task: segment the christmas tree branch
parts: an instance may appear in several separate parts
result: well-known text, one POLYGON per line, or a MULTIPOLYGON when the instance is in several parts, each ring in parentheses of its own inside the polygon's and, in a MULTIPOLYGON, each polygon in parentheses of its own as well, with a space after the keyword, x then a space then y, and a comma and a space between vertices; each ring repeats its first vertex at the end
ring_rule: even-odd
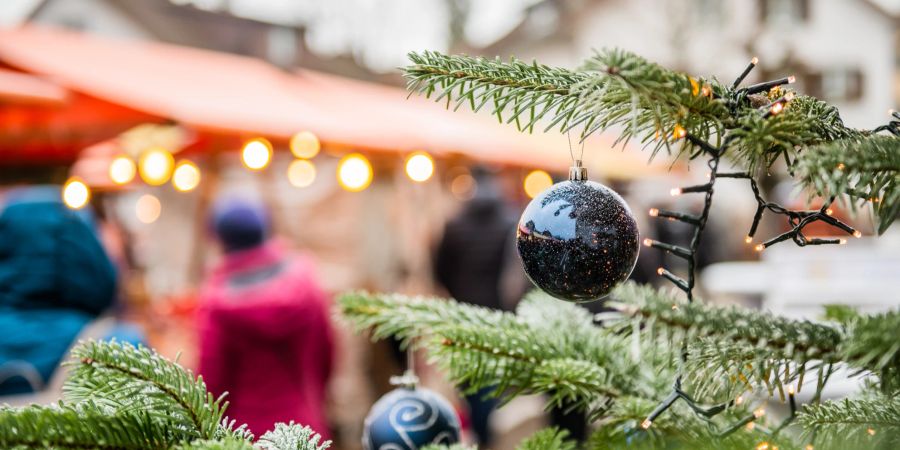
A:
POLYGON ((839 401, 829 401, 816 405, 807 405, 798 417, 798 422, 806 429, 808 434, 815 434, 817 442, 829 443, 825 448, 843 449, 852 448, 897 448, 900 444, 900 402, 897 398, 879 397, 870 399, 846 399, 839 401))
POLYGON ((201 378, 195 379, 191 373, 177 364, 161 357, 151 350, 143 347, 135 347, 127 343, 89 341, 78 344, 72 351, 73 367, 63 389, 67 400, 74 403, 93 401, 123 412, 143 410, 168 421, 173 421, 186 430, 192 430, 198 439, 211 439, 215 438, 226 407, 221 398, 216 399, 208 392, 201 378))
POLYGON ((96 405, 85 403, 77 407, 65 406, 33 406, 19 409, 9 408, 0 408, 0 448, 14 448, 99 449, 165 449, 180 441, 190 439, 190 433, 184 433, 173 424, 151 419, 149 412, 143 411, 113 414, 108 414, 96 405))
MULTIPOLYGON (((879 234, 883 233, 900 213, 900 137, 888 136, 872 136, 864 138, 845 139, 814 147, 804 152, 798 161, 798 173, 803 184, 816 194, 826 197, 838 197, 846 195, 872 203, 878 227, 879 234)), ((850 202, 854 207, 856 202, 850 202)))
POLYGON ((577 447, 575 441, 568 440, 569 432, 552 427, 541 430, 535 433, 521 442, 516 448, 516 450, 575 450, 577 447))
POLYGON ((896 338, 896 333, 900 326, 900 312, 894 311, 874 315, 862 316, 853 322, 848 328, 848 336, 841 347, 841 358, 853 367, 873 372, 878 375, 883 393, 890 395, 900 391, 900 343, 896 338))
POLYGON ((262 449, 269 450, 328 450, 331 446, 331 441, 326 440, 322 442, 322 437, 310 428, 290 422, 289 424, 281 423, 277 423, 274 429, 263 434, 258 441, 257 446, 262 449))

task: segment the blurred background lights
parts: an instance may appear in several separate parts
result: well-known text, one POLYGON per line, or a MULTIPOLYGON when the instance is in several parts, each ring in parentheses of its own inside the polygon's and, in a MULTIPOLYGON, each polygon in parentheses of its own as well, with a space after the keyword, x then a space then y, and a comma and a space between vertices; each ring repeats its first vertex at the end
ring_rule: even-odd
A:
POLYGON ((62 192, 63 202, 71 209, 79 209, 85 206, 89 202, 91 194, 89 188, 84 182, 77 178, 72 178, 65 183, 62 192))
POLYGON ((434 174, 434 162, 431 156, 424 152, 418 152, 411 155, 406 161, 405 169, 409 178, 417 182, 423 182, 428 180, 434 174))
POLYGON ((321 147, 318 137, 310 131, 302 131, 295 134, 290 141, 290 150, 296 158, 310 159, 316 156, 319 152, 321 147))
POLYGON ((450 184, 450 191, 455 198, 462 201, 468 200, 474 197, 477 187, 476 181, 472 175, 468 173, 463 173, 453 178, 450 184))
POLYGON ((553 181, 550 175, 546 171, 540 170, 533 170, 525 177, 523 185, 526 193, 528 197, 533 198, 540 194, 543 191, 553 185, 553 181))
POLYGON ((130 157, 122 155, 113 159, 109 167, 109 177, 114 184, 122 185, 131 182, 135 177, 137 169, 136 165, 130 157))
POLYGON ((242 151, 242 162, 248 169, 255 170, 260 170, 265 168, 271 160, 272 156, 272 147, 268 140, 261 138, 257 138, 246 143, 242 151))
POLYGON ((358 192, 367 188, 371 182, 373 174, 372 167, 368 160, 362 154, 354 153, 343 157, 339 163, 337 172, 339 184, 346 190, 352 192, 358 192))
POLYGON ((188 160, 182 160, 176 166, 172 178, 172 183, 176 190, 183 192, 187 192, 193 190, 199 185, 201 177, 200 171, 197 165, 188 160))
POLYGON ((141 179, 146 183, 153 186, 161 185, 167 182, 171 175, 174 164, 174 159, 170 152, 160 147, 155 147, 144 152, 139 159, 138 169, 141 179))
POLYGON ((287 173, 288 179, 291 185, 300 188, 310 186, 315 181, 316 175, 316 167, 312 162, 302 159, 296 159, 289 165, 287 173))
POLYGON ((161 213, 161 204, 159 199, 155 196, 151 194, 145 194, 138 198, 135 207, 136 216, 139 221, 145 224, 152 224, 158 219, 161 213))

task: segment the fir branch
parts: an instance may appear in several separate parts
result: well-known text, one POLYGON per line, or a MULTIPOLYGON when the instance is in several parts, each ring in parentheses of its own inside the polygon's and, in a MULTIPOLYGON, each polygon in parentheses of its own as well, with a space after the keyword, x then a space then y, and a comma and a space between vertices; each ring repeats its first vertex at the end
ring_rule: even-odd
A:
POLYGON ((854 367, 870 371, 878 375, 882 391, 888 395, 900 391, 900 342, 896 337, 896 333, 900 326, 900 311, 895 310, 890 312, 860 317, 849 326, 848 335, 841 347, 841 358, 854 367))
POLYGON ((146 411, 162 420, 173 421, 200 439, 212 439, 216 437, 227 405, 208 392, 201 378, 195 379, 193 375, 176 363, 169 361, 147 348, 126 343, 95 341, 80 342, 72 351, 73 368, 64 386, 64 393, 67 400, 76 403, 92 401, 118 412, 146 411))
POLYGON ((20 409, 0 407, 0 448, 17 448, 40 449, 44 448, 67 449, 165 449, 177 442, 190 438, 190 433, 184 433, 174 424, 161 422, 151 418, 149 413, 140 411, 114 414, 107 414, 99 407, 88 402, 77 407, 65 406, 32 406, 20 409))
POLYGON ((808 435, 816 434, 817 448, 844 449, 853 448, 898 448, 900 444, 900 399, 882 397, 870 399, 846 399, 839 401, 829 401, 816 405, 807 405, 798 416, 798 422, 805 428, 808 435))
POLYGON ((261 436, 257 445, 261 448, 267 450, 325 450, 331 447, 331 440, 322 441, 321 436, 310 428, 302 425, 296 424, 293 421, 288 424, 282 423, 276 423, 274 429, 265 433, 261 436))
POLYGON ((252 450, 257 449, 248 440, 228 438, 230 439, 212 440, 198 440, 176 446, 174 450, 252 450))
POLYGON ((803 184, 815 194, 827 197, 839 197, 843 195, 850 195, 872 203, 877 223, 878 234, 884 233, 900 212, 900 138, 891 136, 873 136, 863 138, 845 139, 812 148, 804 152, 798 163, 798 173, 803 184))
POLYGON ((516 448, 516 450, 575 450, 577 446, 575 442, 568 439, 569 435, 568 431, 559 429, 554 427, 550 427, 539 431, 522 441, 516 448))

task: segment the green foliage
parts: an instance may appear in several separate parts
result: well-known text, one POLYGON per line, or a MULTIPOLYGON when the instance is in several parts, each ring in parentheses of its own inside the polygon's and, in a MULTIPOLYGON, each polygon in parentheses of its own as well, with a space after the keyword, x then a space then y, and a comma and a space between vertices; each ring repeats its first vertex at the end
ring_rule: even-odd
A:
POLYGON ((322 437, 311 429, 291 422, 290 424, 277 423, 274 429, 263 434, 259 439, 258 446, 267 450, 325 450, 331 447, 331 441, 325 441, 320 443, 322 437))
POLYGON ((881 397, 870 399, 846 399, 839 401, 829 401, 816 405, 808 405, 797 419, 810 435, 815 435, 816 448, 827 449, 893 449, 900 448, 900 399, 893 397, 881 397))
POLYGON ((567 431, 554 428, 548 428, 539 431, 521 442, 516 448, 516 450, 575 450, 576 446, 575 442, 567 439, 569 434, 567 431))
MULTIPOLYGON (((208 393, 202 379, 149 349, 124 343, 88 341, 79 343, 72 351, 71 371, 64 387, 66 401, 54 406, 34 406, 23 408, 0 407, 0 448, 57 449, 138 449, 237 450, 252 449, 253 436, 244 425, 235 428, 235 422, 223 418, 227 404, 208 393)), ((321 437, 308 428, 292 424, 280 424, 260 439, 260 448, 272 450, 327 450, 331 441, 320 443, 321 437)))
POLYGON ((119 342, 88 341, 72 350, 71 374, 64 386, 65 399, 72 403, 91 401, 113 410, 125 412, 146 411, 155 418, 166 421, 171 426, 188 430, 199 439, 214 439, 224 415, 225 404, 206 390, 205 383, 176 363, 169 361, 147 348, 119 342))
POLYGON ((19 409, 5 407, 0 409, 0 448, 31 448, 76 449, 92 448, 101 449, 166 449, 190 437, 189 433, 151 419, 148 412, 140 411, 109 414, 96 405, 87 403, 76 406, 31 406, 19 409))
MULTIPOLYGON (((838 197, 846 195, 872 204, 879 234, 883 233, 900 213, 900 138, 891 136, 871 136, 866 138, 843 139, 809 149, 801 155, 798 165, 798 173, 803 184, 816 194, 828 197, 838 197)), ((855 200, 851 205, 856 205, 855 200)))
POLYGON ((477 447, 472 446, 468 446, 461 444, 445 445, 429 444, 420 450, 477 450, 477 447))
POLYGON ((848 362, 853 367, 873 372, 879 376, 882 391, 887 394, 895 393, 900 391, 900 342, 896 334, 900 327, 900 312, 895 310, 890 312, 862 317, 853 322, 848 331, 849 335, 841 347, 841 359, 848 362))

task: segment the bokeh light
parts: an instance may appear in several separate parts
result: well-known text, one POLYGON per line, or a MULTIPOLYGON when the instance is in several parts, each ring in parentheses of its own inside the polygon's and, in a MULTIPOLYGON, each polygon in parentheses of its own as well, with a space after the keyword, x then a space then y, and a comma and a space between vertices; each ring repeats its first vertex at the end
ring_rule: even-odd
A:
POLYGON ((152 224, 161 216, 161 204, 159 199, 155 196, 151 194, 145 194, 138 198, 135 207, 136 216, 139 221, 145 224, 152 224))
POLYGON ((533 170, 525 177, 523 185, 526 193, 530 198, 534 198, 542 192, 553 185, 552 177, 545 171, 541 170, 533 170))
POLYGON ((109 169, 109 177, 113 183, 120 185, 126 184, 132 181, 136 175, 137 169, 135 162, 129 157, 124 155, 121 155, 114 158, 110 164, 109 169))
POLYGON ((174 159, 171 153, 160 147, 154 147, 144 152, 139 159, 138 170, 142 180, 146 183, 153 186, 161 185, 167 182, 171 176, 174 164, 174 159))
POLYGON ((463 173, 453 178, 450 185, 450 191, 455 198, 459 200, 468 200, 474 197, 477 187, 476 181, 472 175, 468 173, 463 173))
POLYGON ((423 182, 428 180, 434 174, 434 162, 432 158, 428 153, 422 152, 418 152, 411 155, 406 161, 405 169, 409 178, 417 182, 423 182))
POLYGON ((339 184, 346 190, 352 192, 358 192, 364 190, 370 185, 373 175, 372 167, 368 160, 362 154, 354 153, 345 156, 339 163, 337 172, 339 184))
POLYGON ((201 178, 200 170, 196 164, 188 160, 181 160, 176 166, 172 178, 172 183, 176 190, 183 192, 187 192, 193 190, 199 185, 201 178))
POLYGON ((294 186, 300 188, 310 186, 315 181, 316 175, 316 166, 310 161, 302 159, 296 159, 289 165, 287 173, 289 182, 294 186))
POLYGON ((62 191, 63 202, 71 209, 80 209, 87 205, 90 199, 91 195, 90 189, 84 182, 77 178, 70 178, 65 184, 62 191))
POLYGON ((242 162, 248 169, 255 170, 261 170, 268 166, 272 158, 272 147, 268 140, 262 138, 259 138, 248 141, 244 146, 242 152, 242 162))
POLYGON ((298 158, 309 159, 313 158, 319 153, 321 146, 319 139, 315 134, 309 131, 302 131, 295 134, 290 141, 290 149, 294 156, 298 158))

